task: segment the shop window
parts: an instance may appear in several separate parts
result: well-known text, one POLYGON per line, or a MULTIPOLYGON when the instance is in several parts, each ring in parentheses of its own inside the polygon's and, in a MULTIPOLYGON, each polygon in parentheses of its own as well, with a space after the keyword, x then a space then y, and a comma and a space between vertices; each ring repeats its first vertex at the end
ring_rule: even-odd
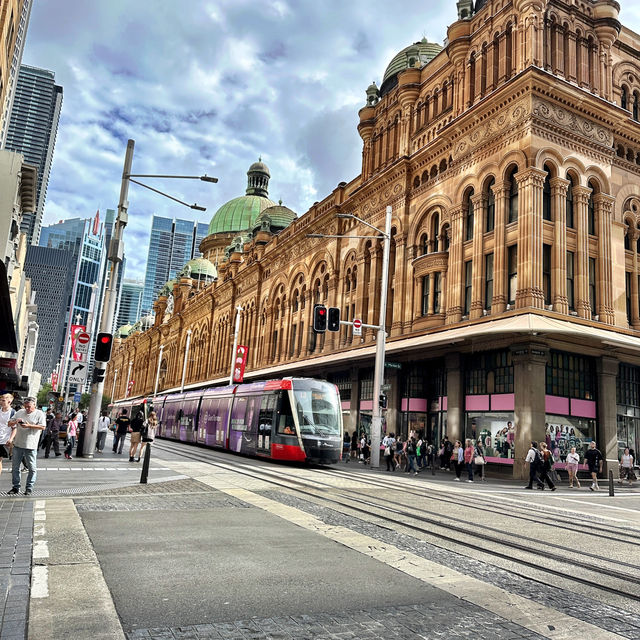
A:
POLYGON ((543 244, 543 292, 545 305, 551 305, 551 245, 543 244))
POLYGON ((567 293, 568 307, 570 311, 575 311, 575 300, 574 277, 574 253, 567 250, 566 261, 567 265, 566 267, 567 293))
POLYGON ((617 400, 617 404, 622 405, 626 405, 640 408, 640 367, 630 365, 622 363, 620 364, 616 382, 617 400))
POLYGON ((506 412, 466 412, 465 417, 465 438, 470 438, 475 445, 479 440, 483 445, 485 457, 491 459, 492 462, 501 462, 495 459, 510 459, 514 458, 515 441, 514 414, 506 412))
POLYGON ((579 399, 595 400, 597 379, 594 362, 591 358, 558 351, 550 351, 549 361, 546 366, 546 394, 579 399))
POLYGON ((465 359, 465 393, 469 395, 496 394, 513 393, 513 368, 510 350, 500 350, 468 355, 465 359))
POLYGON ((492 253, 485 256, 485 298, 484 309, 490 310, 492 305, 493 291, 493 276, 494 254, 492 253))
POLYGON ((582 463, 590 442, 596 438, 596 421, 588 418, 580 418, 573 416, 545 415, 545 440, 548 448, 553 452, 555 461, 554 468, 565 468, 567 454, 575 447, 582 463))

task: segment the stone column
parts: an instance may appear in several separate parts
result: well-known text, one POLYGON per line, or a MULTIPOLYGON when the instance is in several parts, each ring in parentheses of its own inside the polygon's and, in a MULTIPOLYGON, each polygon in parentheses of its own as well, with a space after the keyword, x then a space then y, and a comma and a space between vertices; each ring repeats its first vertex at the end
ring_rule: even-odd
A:
POLYGON ((588 201, 592 190, 587 187, 577 186, 573 188, 575 210, 576 208, 577 248, 575 262, 575 285, 576 310, 579 317, 591 319, 591 309, 589 297, 588 282, 588 201))
POLYGON ((571 81, 577 81, 577 40, 575 32, 568 31, 568 39, 569 55, 567 56, 569 61, 569 68, 565 70, 565 77, 571 81))
POLYGON ((446 355, 445 360, 447 375, 447 435, 452 442, 463 437, 464 433, 464 381, 462 368, 461 355, 456 352, 451 352, 446 355))
POLYGON ((405 257, 406 251, 406 235, 397 234, 394 239, 395 241, 395 266, 393 283, 394 289, 394 293, 392 323, 390 332, 392 336, 402 335, 405 324, 410 324, 410 305, 405 304, 408 297, 407 276, 407 261, 405 257))
MULTIPOLYGON (((369 303, 368 324, 378 324, 380 312, 381 267, 381 262, 382 252, 380 247, 376 246, 372 246, 370 250, 371 261, 370 268, 369 297, 369 303)), ((369 331, 369 341, 375 341, 375 331, 369 331)))
POLYGON ((569 181, 561 178, 552 178, 550 181, 552 193, 552 197, 554 228, 554 240, 552 252, 552 300, 553 310, 559 313, 568 314, 567 284, 566 275, 566 198, 569 181))
POLYGON ((544 298, 542 278, 543 264, 542 237, 542 210, 543 188, 546 172, 533 166, 518 173, 515 177, 518 182, 519 196, 518 237, 518 284, 516 296, 516 308, 531 307, 540 309, 544 308, 544 298))
POLYGON ((506 309, 506 305, 508 300, 507 287, 507 267, 506 234, 505 228, 506 224, 507 208, 507 201, 509 190, 509 183, 505 182, 495 183, 492 188, 495 198, 494 255, 494 291, 492 303, 492 314, 503 313, 506 309))
POLYGON ((494 65, 494 60, 497 60, 498 53, 495 49, 494 45, 494 41, 488 44, 486 51, 487 64, 486 65, 486 94, 490 93, 495 87, 493 83, 494 75, 493 71, 494 65))
POLYGON ((630 240, 629 239, 630 244, 633 248, 634 255, 633 266, 633 270, 631 274, 630 292, 631 300, 631 327, 635 329, 640 329, 640 305, 638 285, 638 277, 639 271, 637 245, 638 240, 640 236, 637 229, 631 227, 628 232, 630 240))
POLYGON ((473 252, 472 265, 472 295, 470 311, 470 319, 474 319, 482 317, 485 306, 484 297, 484 266, 483 243, 483 234, 485 226, 487 203, 487 195, 482 193, 471 197, 474 208, 473 252))
POLYGON ((616 380, 618 373, 619 363, 618 359, 602 355, 597 361, 598 391, 597 413, 598 417, 598 432, 596 438, 597 445, 605 459, 603 471, 603 480, 607 477, 609 469, 613 470, 614 478, 618 479, 617 413, 617 405, 616 380))
POLYGON ((525 343, 511 345, 512 358, 514 373, 514 423, 515 429, 514 478, 527 479, 529 474, 528 467, 524 461, 532 440, 543 441, 545 437, 545 414, 546 367, 548 352, 547 346, 540 343, 525 342, 525 343))
POLYGON ((462 283, 463 241, 464 211, 462 206, 458 206, 451 210, 450 216, 451 224, 451 241, 449 251, 448 278, 448 285, 446 291, 447 295, 446 324, 450 324, 460 322, 463 310, 462 303, 462 283))
POLYGON ((613 279, 613 251, 611 237, 611 229, 615 199, 609 195, 601 193, 594 196, 594 202, 597 222, 598 244, 597 302, 597 311, 600 322, 613 325, 615 321, 613 289, 612 285, 613 279))

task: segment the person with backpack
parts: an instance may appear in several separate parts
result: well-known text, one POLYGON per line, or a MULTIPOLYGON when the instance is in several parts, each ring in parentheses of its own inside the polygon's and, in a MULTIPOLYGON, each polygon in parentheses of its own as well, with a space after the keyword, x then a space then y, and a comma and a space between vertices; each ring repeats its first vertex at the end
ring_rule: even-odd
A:
POLYGON ((389 433, 391 434, 386 435, 382 443, 384 447, 384 458, 386 462, 387 471, 393 472, 395 468, 394 460, 395 448, 395 438, 393 433, 389 433))
POLYGON ((416 465, 417 461, 417 450, 415 437, 410 437, 406 443, 406 447, 405 452, 407 456, 407 473, 409 473, 413 470, 415 476, 419 473, 416 465))
POLYGON ((538 489, 545 488, 541 481, 538 474, 542 467, 542 458, 536 441, 531 441, 531 445, 524 462, 529 463, 529 483, 524 489, 532 490, 534 481, 535 481, 538 489))
POLYGON ((540 443, 542 462, 540 473, 540 480, 541 484, 538 488, 544 491, 544 483, 546 481, 551 491, 555 491, 557 489, 548 474, 552 472, 554 459, 552 453, 547 446, 545 442, 540 443))

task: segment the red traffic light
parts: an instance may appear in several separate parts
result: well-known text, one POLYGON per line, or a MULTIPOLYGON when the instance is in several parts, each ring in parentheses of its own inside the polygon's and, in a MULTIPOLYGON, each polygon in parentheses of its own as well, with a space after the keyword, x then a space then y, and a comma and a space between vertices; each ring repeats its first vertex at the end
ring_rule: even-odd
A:
POLYGON ((111 341, 111 337, 106 335, 104 335, 100 337, 100 342, 103 344, 107 344, 111 341))
POLYGON ((94 356, 96 361, 101 362, 107 362, 110 360, 112 347, 113 337, 111 333, 99 333, 97 337, 95 352, 94 356))
POLYGON ((326 313, 326 308, 323 307, 318 309, 318 313, 320 316, 324 316, 326 313))

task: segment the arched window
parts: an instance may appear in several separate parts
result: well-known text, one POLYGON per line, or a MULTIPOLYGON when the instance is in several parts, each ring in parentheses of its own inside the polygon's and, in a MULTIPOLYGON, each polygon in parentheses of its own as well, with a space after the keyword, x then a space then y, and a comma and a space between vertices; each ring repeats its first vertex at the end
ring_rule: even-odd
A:
POLYGON ((518 218, 518 211, 519 199, 518 184, 515 175, 518 170, 516 166, 511 172, 509 176, 510 186, 509 192, 508 215, 508 223, 516 222, 518 218))
POLYGON ((573 193, 574 183, 571 175, 567 173, 566 178, 569 182, 569 185, 567 186, 566 201, 566 228, 574 228, 574 206, 573 193))
POLYGON ((469 76, 469 105, 473 104, 475 96, 475 68, 476 66, 475 53, 472 53, 469 60, 468 70, 469 76))
POLYGON ((640 253, 640 224, 636 230, 637 234, 636 247, 636 252, 640 253))
POLYGON ((493 82, 492 80, 493 89, 497 88, 499 77, 499 57, 500 59, 499 50, 499 36, 497 33, 494 35, 493 44, 493 82))
POLYGON ((546 165, 544 165, 544 170, 547 171, 543 187, 543 220, 552 221, 551 208, 551 192, 550 177, 551 173, 549 167, 546 165))
POLYGON ((589 185, 591 189, 588 200, 588 218, 587 220, 588 226, 587 230, 589 235, 595 235, 596 231, 595 222, 595 208, 594 195, 599 192, 598 184, 590 180, 589 185))
POLYGON ((512 26, 509 24, 506 31, 505 42, 505 66, 507 80, 511 77, 513 69, 512 66, 512 26))
POLYGON ((433 239, 433 251, 438 253, 439 249, 439 234, 438 236, 439 228, 439 214, 437 213, 433 215, 432 224, 431 236, 433 239))
POLYGON ((639 118, 639 95, 637 91, 635 91, 633 95, 634 99, 633 104, 633 119, 637 121, 639 118))
POLYGON ((442 109, 443 111, 447 109, 448 107, 448 86, 446 82, 443 84, 442 93, 442 109))
POLYGON ((465 240, 470 240, 473 238, 474 216, 474 206, 472 201, 472 197, 474 193, 472 189, 467 192, 465 200, 465 207, 466 211, 465 222, 465 240))
POLYGON ((486 226, 486 232, 490 232, 494 230, 495 224, 495 195, 493 191, 493 185, 496 183, 493 177, 487 185, 487 203, 486 226))
POLYGON ((426 233, 421 235, 420 241, 421 255, 426 255, 428 252, 428 237, 426 233))
POLYGON ((630 227, 628 223, 628 221, 625 226, 624 235, 624 249, 629 251, 631 250, 630 235, 630 227))
POLYGON ((624 110, 628 109, 628 91, 625 85, 622 87, 621 96, 621 106, 624 110))

